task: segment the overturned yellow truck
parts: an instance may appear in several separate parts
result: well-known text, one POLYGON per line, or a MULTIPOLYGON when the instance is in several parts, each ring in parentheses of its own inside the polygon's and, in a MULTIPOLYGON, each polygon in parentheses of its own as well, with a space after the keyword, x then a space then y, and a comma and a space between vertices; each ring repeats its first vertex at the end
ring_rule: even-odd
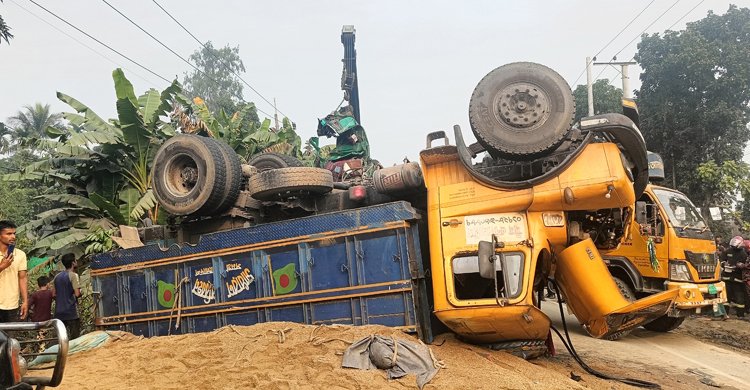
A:
MULTIPOLYGON (((670 289, 633 301, 622 294, 599 251, 618 247, 632 227, 636 202, 643 194, 648 182, 648 164, 645 144, 639 130, 629 118, 619 114, 607 114, 582 119, 579 124, 572 124, 574 108, 569 88, 562 78, 550 69, 531 63, 514 63, 495 69, 480 82, 473 93, 470 108, 471 126, 479 142, 466 147, 460 128, 455 129, 456 144, 428 148, 420 154, 426 186, 435 315, 453 331, 472 341, 486 343, 513 340, 544 340, 549 332, 550 320, 540 309, 540 293, 550 276, 556 280, 568 308, 592 336, 616 340, 637 327, 662 317, 679 305, 707 305, 698 286, 686 283, 670 285, 670 289), (486 156, 477 160, 483 150, 486 156)), ((445 134, 433 134, 429 142, 445 134)))
POLYGON ((636 202, 648 184, 647 150, 637 126, 623 114, 598 115, 573 123, 574 104, 570 88, 556 72, 539 64, 523 62, 504 65, 492 71, 477 86, 470 101, 469 118, 478 142, 467 145, 458 126, 454 127, 455 146, 442 131, 429 134, 420 161, 374 171, 374 175, 354 171, 368 164, 352 161, 328 165, 341 172, 305 166, 286 155, 259 156, 244 165, 230 147, 210 138, 184 134, 171 138, 157 151, 153 168, 154 192, 163 210, 173 215, 171 226, 145 226, 131 242, 148 242, 96 256, 91 264, 94 289, 98 292, 97 323, 100 328, 125 330, 147 336, 207 331, 229 324, 249 325, 269 321, 291 321, 315 324, 383 324, 415 332, 428 343, 440 323, 467 341, 520 351, 526 358, 545 351, 551 320, 540 310, 542 290, 550 278, 555 280, 568 307, 593 337, 615 339, 670 312, 676 304, 695 301, 701 294, 696 284, 679 285, 632 302, 622 295, 599 250, 617 248, 632 223, 636 202))

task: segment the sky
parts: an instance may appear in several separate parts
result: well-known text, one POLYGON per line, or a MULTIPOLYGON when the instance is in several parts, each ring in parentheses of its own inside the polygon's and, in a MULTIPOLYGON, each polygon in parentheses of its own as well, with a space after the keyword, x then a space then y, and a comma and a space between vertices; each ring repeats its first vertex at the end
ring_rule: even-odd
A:
MULTIPOLYGON (((606 62, 616 55, 621 62, 633 58, 642 32, 661 33, 666 29, 681 30, 687 22, 703 19, 709 10, 722 15, 732 2, 745 7, 742 1, 703 0, 563 1, 414 1, 402 0, 232 1, 154 0, 202 41, 210 41, 216 46, 237 46, 245 67, 244 80, 269 101, 276 101, 277 111, 293 120, 303 141, 315 135, 317 120, 337 108, 344 95, 340 88, 343 48, 340 39, 342 25, 355 25, 361 120, 370 140, 372 156, 387 166, 417 157, 429 132, 445 129, 453 143, 453 125, 460 125, 469 144, 474 139, 468 121, 468 104, 473 89, 485 74, 503 64, 520 61, 538 62, 556 70, 573 86, 585 83, 585 58, 597 55, 597 61, 606 62)), ((78 99, 104 118, 116 118, 114 83, 110 73, 120 66, 140 94, 151 88, 164 89, 168 83, 95 42, 27 0, 5 0, 0 5, 0 13, 15 35, 10 44, 0 43, 0 121, 4 121, 26 105, 50 104, 54 112, 72 112, 71 108, 56 98, 58 91, 78 99)), ((33 0, 55 14, 168 80, 180 79, 192 68, 109 7, 103 0, 33 0)), ((106 0, 113 6, 185 59, 200 46, 151 0, 106 0)), ((275 108, 245 85, 244 100, 255 102, 258 108, 272 116, 275 108)), ((594 66, 593 75, 611 79, 620 76, 613 67, 594 66)), ((638 88, 640 67, 630 67, 631 88, 638 88)))

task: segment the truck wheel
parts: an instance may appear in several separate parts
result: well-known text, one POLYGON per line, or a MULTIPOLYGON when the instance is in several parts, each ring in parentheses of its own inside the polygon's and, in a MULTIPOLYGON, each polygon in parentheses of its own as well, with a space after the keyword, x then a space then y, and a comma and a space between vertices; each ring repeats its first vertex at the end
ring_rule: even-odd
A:
MULTIPOLYGON (((222 200, 213 213, 219 213, 224 211, 235 204, 239 194, 243 179, 241 163, 237 154, 229 145, 222 141, 211 138, 206 138, 207 141, 216 144, 221 151, 222 157, 226 172, 226 179, 223 185, 222 196, 222 200)), ((217 183, 218 186, 223 183, 217 183)))
POLYGON ((668 332, 673 330, 679 327, 684 321, 686 317, 671 317, 664 315, 651 322, 648 323, 642 326, 648 330, 658 332, 668 332))
MULTIPOLYGON (((631 302, 635 301, 637 299, 635 294, 627 283, 621 279, 617 277, 612 278, 620 291, 624 298, 631 302)), ((632 330, 626 330, 628 331, 619 332, 607 338, 607 340, 611 341, 615 341, 623 338, 630 334, 632 330)))
POLYGON ((202 136, 182 134, 173 137, 165 142, 159 149, 154 157, 153 180, 153 187, 155 196, 164 209, 172 215, 208 214, 213 212, 221 204, 227 176, 226 168, 220 147, 202 136))
POLYGON ((308 195, 320 195, 331 191, 333 187, 333 180, 331 172, 325 169, 308 167, 289 167, 263 171, 251 177, 248 185, 251 196, 256 199, 264 201, 281 200, 308 195))
POLYGON ((474 90, 470 100, 469 109, 470 124, 477 139, 493 157, 502 157, 516 159, 531 159, 544 154, 560 144, 571 127, 575 111, 575 104, 571 90, 567 83, 557 72, 543 65, 527 62, 518 62, 501 66, 488 73, 478 84, 474 90))
POLYGON ((631 288, 626 282, 621 279, 617 277, 611 278, 614 280, 617 286, 624 298, 631 302, 638 300, 635 294, 631 288))
POLYGON ((297 158, 287 155, 276 153, 262 153, 252 158, 248 163, 250 165, 256 167, 259 171, 263 171, 273 169, 302 166, 302 163, 297 158))

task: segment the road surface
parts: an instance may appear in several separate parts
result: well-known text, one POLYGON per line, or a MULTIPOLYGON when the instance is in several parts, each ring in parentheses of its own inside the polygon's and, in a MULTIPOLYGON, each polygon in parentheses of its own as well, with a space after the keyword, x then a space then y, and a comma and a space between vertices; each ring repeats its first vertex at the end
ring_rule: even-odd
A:
MULTIPOLYGON (((618 341, 597 340, 589 337, 573 315, 566 313, 567 324, 574 347, 585 362, 606 373, 610 372, 635 378, 655 381, 667 388, 672 387, 678 388, 696 384, 708 388, 712 387, 750 389, 750 354, 739 353, 726 348, 706 343, 685 334, 651 332, 642 328, 636 329, 629 335, 618 341)), ((543 310, 562 334, 563 329, 557 301, 544 301, 543 310)), ((555 345, 561 357, 568 356, 568 352, 555 336, 555 345)))

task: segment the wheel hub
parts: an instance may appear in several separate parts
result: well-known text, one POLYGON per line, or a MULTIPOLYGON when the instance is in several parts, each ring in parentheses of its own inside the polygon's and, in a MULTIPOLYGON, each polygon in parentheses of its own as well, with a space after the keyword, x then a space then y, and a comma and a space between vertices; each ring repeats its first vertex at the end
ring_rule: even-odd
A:
POLYGON ((180 174, 182 181, 183 187, 190 188, 194 187, 197 182, 198 178, 198 170, 194 167, 188 166, 183 168, 180 174))
POLYGON ((518 128, 526 129, 534 127, 548 115, 549 111, 549 100, 546 95, 536 85, 528 83, 515 83, 507 86, 498 92, 497 107, 497 116, 504 122, 511 126, 518 128))

